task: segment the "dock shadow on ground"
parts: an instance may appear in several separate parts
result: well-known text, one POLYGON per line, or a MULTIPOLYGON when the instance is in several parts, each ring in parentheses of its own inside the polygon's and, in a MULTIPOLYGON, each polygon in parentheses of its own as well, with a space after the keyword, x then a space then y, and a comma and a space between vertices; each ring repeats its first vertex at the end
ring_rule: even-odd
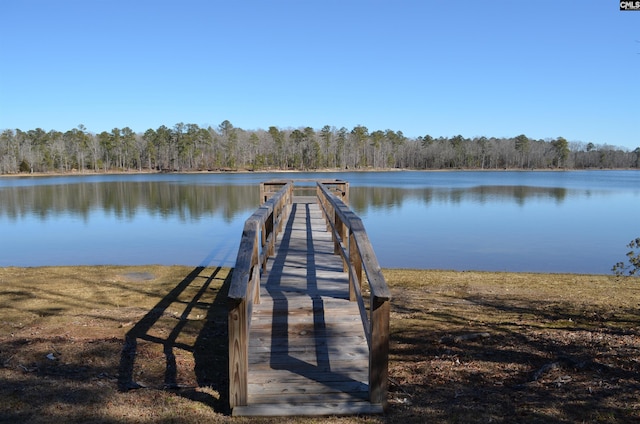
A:
POLYGON ((161 347, 164 358, 164 389, 174 391, 180 396, 210 405, 217 413, 229 414, 228 389, 228 350, 227 293, 232 274, 232 270, 227 274, 220 288, 212 286, 212 282, 222 274, 222 267, 210 268, 199 266, 195 268, 152 308, 126 333, 120 359, 118 377, 118 387, 120 391, 126 391, 145 388, 145 384, 135 380, 136 357, 139 353, 139 342, 143 341, 161 347), (180 365, 176 358, 176 349, 190 352, 193 356, 195 378, 197 386, 190 385, 184 386, 179 383, 180 365), (206 310, 197 334, 193 334, 193 327, 188 325, 196 309, 200 311, 206 310), (175 322, 167 331, 166 318, 171 317, 175 322), (163 320, 162 330, 153 329, 163 320), (212 292, 216 292, 212 301, 208 302, 212 292), (173 311, 182 309, 182 313, 177 314, 173 311), (209 391, 217 392, 217 396, 212 395, 209 391), (198 390, 206 387, 211 390, 198 390))

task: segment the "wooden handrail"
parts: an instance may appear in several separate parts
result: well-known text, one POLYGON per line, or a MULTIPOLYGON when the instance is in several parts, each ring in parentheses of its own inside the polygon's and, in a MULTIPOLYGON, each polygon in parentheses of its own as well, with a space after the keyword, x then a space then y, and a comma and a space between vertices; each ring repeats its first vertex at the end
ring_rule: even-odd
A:
POLYGON ((337 196, 344 201, 347 205, 349 201, 349 184, 347 181, 334 179, 324 179, 320 180, 316 179, 296 179, 292 180, 282 179, 276 179, 260 183, 260 196, 261 202, 267 201, 270 197, 276 193, 284 186, 288 183, 294 184, 294 191, 315 191, 317 182, 318 183, 325 185, 337 196), (311 185, 296 185, 296 183, 310 183, 314 183, 311 185))
POLYGON ((369 346, 369 398, 372 403, 385 404, 388 385, 389 320, 390 312, 390 293, 378 262, 361 219, 339 198, 329 191, 324 184, 318 183, 317 190, 320 204, 332 232, 335 247, 334 251, 342 256, 345 270, 349 272, 350 300, 358 302, 365 332, 369 346), (362 292, 362 273, 363 269, 370 289, 370 305, 367 309, 362 292))
POLYGON ((231 407, 247 404, 248 384, 247 376, 248 372, 248 339, 253 303, 260 303, 259 292, 260 276, 266 265, 267 260, 273 253, 277 235, 282 231, 283 225, 289 214, 292 198, 293 182, 288 182, 283 185, 278 192, 261 205, 245 222, 235 267, 233 272, 228 294, 229 304, 228 326, 229 330, 229 363, 230 403, 231 407))

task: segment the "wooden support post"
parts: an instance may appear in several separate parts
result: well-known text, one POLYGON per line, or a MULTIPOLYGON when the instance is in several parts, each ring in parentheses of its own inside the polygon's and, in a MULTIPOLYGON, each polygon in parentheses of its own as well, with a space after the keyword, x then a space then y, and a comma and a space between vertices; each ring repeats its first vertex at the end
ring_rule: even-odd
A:
POLYGON ((260 279, 262 266, 266 266, 266 264, 259 264, 258 238, 258 234, 256 232, 255 241, 253 244, 253 251, 251 263, 250 282, 249 296, 253 293, 253 304, 260 304, 260 279))
POLYGON ((357 246, 355 239, 354 233, 351 231, 349 231, 349 238, 348 242, 349 250, 349 261, 353 266, 355 276, 349 275, 349 295, 350 301, 356 301, 356 294, 354 285, 357 283, 361 293, 362 287, 362 261, 357 246))
POLYGON ((348 182, 344 182, 342 185, 342 200, 347 206, 349 203, 349 184, 348 182))
POLYGON ((270 215, 266 218, 263 234, 263 238, 262 238, 264 249, 266 249, 266 256, 272 256, 274 252, 275 244, 275 234, 273 234, 274 230, 274 222, 276 210, 274 206, 274 209, 270 215), (267 246, 265 245, 267 240, 268 238, 270 241, 267 246))
MULTIPOLYGON (((334 254, 339 254, 342 248, 340 243, 347 245, 349 241, 347 233, 349 231, 347 226, 343 222, 340 216, 336 210, 335 217, 335 223, 336 229, 339 235, 339 239, 336 242, 334 246, 334 254)), ((349 265, 348 258, 343 257, 343 271, 347 273, 349 269, 349 265)))
POLYGON ((232 298, 230 305, 228 319, 229 343, 229 397, 230 407, 241 406, 247 405, 248 397, 248 331, 247 302, 246 298, 237 300, 232 298))
POLYGON ((335 238, 334 241, 334 254, 339 254, 340 252, 340 244, 341 240, 340 239, 344 240, 344 227, 342 222, 338 213, 334 209, 334 224, 339 237, 335 238))
POLYGON ((333 206, 327 199, 324 199, 325 203, 325 208, 327 215, 326 214, 327 227, 327 231, 330 231, 335 242, 335 235, 332 230, 333 220, 335 216, 333 206))
POLYGON ((288 218, 290 211, 290 197, 287 195, 280 200, 280 217, 278 225, 278 233, 282 233, 283 229, 285 223, 288 218))
POLYGON ((274 210, 274 214, 276 210, 277 212, 277 216, 276 214, 277 219, 275 223, 274 230, 276 236, 276 240, 277 240, 277 236, 282 230, 283 220, 284 222, 286 210, 284 206, 285 204, 284 199, 280 199, 276 205, 276 207, 274 210))
POLYGON ((371 403, 386 405, 387 401, 386 396, 388 388, 388 366, 389 344, 389 326, 390 304, 389 300, 372 297, 371 302, 370 320, 371 330, 371 344, 369 366, 369 399, 371 403))

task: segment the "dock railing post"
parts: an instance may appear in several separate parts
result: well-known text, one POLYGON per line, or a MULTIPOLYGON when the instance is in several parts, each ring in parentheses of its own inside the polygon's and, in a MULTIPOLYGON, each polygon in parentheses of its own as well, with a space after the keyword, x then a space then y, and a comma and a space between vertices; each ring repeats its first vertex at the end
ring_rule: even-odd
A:
MULTIPOLYGON (((251 265, 251 269, 249 285, 249 294, 253 294, 253 304, 260 304, 260 268, 261 268, 259 251, 258 247, 259 237, 256 231, 255 240, 253 244, 253 249, 251 265)), ((249 318, 250 320, 250 314, 248 314, 249 318)))
POLYGON ((342 185, 342 200, 347 206, 349 203, 349 182, 345 181, 342 185))
POLYGON ((381 299, 372 295, 370 309, 371 343, 369 373, 369 396, 372 403, 386 405, 387 401, 386 396, 388 389, 388 366, 389 344, 389 326, 390 304, 389 299, 381 299))
POLYGON ((349 274, 349 295, 350 301, 356 301, 356 295, 355 284, 357 283, 361 293, 362 285, 362 260, 359 253, 355 239, 354 233, 349 229, 348 247, 349 257, 349 262, 353 267, 355 275, 349 274))
POLYGON ((230 338, 229 351, 229 363, 230 367, 229 384, 229 396, 230 408, 247 405, 248 385, 248 326, 247 311, 248 307, 246 298, 243 299, 231 300, 228 321, 230 338))
MULTIPOLYGON (((348 238, 346 238, 347 227, 346 227, 341 218, 338 210, 334 208, 334 223, 339 236, 335 241, 334 246, 334 254, 340 254, 342 248, 340 243, 342 242, 346 245, 348 242, 348 238)), ((347 259, 343 257, 343 271, 347 272, 349 268, 348 267, 349 265, 347 259)))
MULTIPOLYGON (((277 210, 277 206, 276 204, 271 213, 267 218, 264 223, 263 228, 262 241, 262 245, 267 257, 271 256, 274 251, 276 234, 274 234, 274 221, 276 217, 277 210), (267 240, 270 235, 273 235, 269 240, 268 246, 267 244, 267 240)), ((266 263, 262 265, 266 267, 266 263)))

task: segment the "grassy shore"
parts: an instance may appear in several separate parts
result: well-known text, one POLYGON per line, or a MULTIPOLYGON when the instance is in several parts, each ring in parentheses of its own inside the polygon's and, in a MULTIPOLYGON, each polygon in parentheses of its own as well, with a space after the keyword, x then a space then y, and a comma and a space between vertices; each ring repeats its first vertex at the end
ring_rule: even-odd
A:
POLYGON ((384 271, 392 292, 389 410, 385 416, 305 419, 231 419, 227 404, 226 292, 230 269, 151 266, 137 267, 101 266, 87 267, 0 268, 0 422, 76 423, 327 422, 353 423, 496 422, 547 423, 593 422, 614 423, 640 421, 640 279, 587 275, 395 270, 384 271))

